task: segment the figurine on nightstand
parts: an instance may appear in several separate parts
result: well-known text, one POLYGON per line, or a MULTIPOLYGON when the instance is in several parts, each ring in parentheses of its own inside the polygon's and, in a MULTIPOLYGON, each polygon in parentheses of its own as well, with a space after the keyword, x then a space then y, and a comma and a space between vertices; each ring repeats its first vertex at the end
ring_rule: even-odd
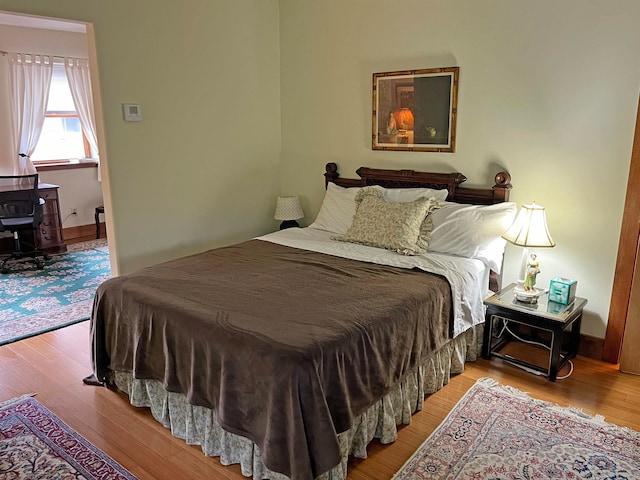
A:
POLYGON ((524 290, 528 292, 534 292, 536 291, 534 287, 536 282, 536 277, 539 272, 540 274, 539 262, 535 253, 531 253, 527 261, 526 265, 524 285, 524 290))

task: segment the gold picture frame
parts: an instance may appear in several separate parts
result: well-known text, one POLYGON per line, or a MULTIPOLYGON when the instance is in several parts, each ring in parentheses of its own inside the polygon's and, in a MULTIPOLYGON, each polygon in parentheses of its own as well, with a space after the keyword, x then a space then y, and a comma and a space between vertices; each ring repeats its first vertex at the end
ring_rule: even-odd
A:
POLYGON ((455 151, 457 102, 459 77, 459 66, 427 69, 378 73, 373 74, 373 109, 372 150, 383 150, 435 152, 446 152, 451 153, 455 151))

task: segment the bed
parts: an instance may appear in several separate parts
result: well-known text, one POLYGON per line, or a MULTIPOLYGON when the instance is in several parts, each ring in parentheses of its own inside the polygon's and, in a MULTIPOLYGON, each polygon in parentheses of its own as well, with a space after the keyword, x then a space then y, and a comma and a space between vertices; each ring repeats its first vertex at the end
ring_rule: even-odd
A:
POLYGON ((132 405, 150 408, 154 417, 187 443, 200 445, 206 455, 219 456, 223 464, 239 463, 245 477, 302 480, 346 478, 348 455, 366 458, 366 445, 375 437, 386 443, 395 440, 397 424, 410 422, 411 414, 420 409, 426 394, 436 391, 478 354, 484 296, 498 287, 504 242, 500 237, 515 215, 515 204, 509 202, 510 176, 504 172, 497 174, 492 188, 466 188, 461 173, 445 174, 361 167, 356 178, 341 178, 334 162, 325 168, 326 195, 317 218, 309 227, 283 230, 234 245, 167 262, 105 281, 97 290, 91 320, 94 376, 126 392, 132 405))

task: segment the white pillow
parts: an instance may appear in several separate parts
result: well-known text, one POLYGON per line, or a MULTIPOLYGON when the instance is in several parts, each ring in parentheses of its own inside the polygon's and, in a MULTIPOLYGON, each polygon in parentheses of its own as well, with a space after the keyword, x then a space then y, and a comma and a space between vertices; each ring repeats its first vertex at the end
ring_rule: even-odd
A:
POLYGON ((501 236, 512 223, 515 217, 517 208, 515 202, 505 202, 486 206, 470 205, 444 202, 446 203, 429 217, 433 220, 433 228, 428 246, 428 251, 451 254, 471 258, 479 259, 495 272, 500 273, 506 241, 501 236))
POLYGON ((445 201, 448 195, 448 189, 442 189, 440 190, 428 188, 392 188, 390 189, 384 188, 384 199, 389 202, 412 202, 422 197, 429 198, 434 198, 439 201, 445 201))
POLYGON ((363 187, 358 187, 344 188, 329 181, 324 199, 319 212, 315 220, 309 227, 324 230, 344 235, 351 225, 356 211, 355 197, 357 193, 363 187))
MULTIPOLYGON (((329 181, 321 208, 315 220, 309 227, 324 230, 344 235, 351 225, 356 211, 355 196, 363 187, 354 187, 346 188, 329 181)), ((448 193, 447 189, 439 190, 424 188, 402 188, 386 189, 380 186, 372 186, 383 192, 385 201, 394 202, 410 202, 422 197, 430 198, 434 197, 438 200, 444 201, 448 193)))

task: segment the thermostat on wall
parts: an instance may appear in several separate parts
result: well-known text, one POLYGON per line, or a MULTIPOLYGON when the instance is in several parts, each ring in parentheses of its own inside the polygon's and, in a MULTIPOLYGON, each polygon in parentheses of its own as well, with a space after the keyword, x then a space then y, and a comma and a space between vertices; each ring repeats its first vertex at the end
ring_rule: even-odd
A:
POLYGON ((137 104, 123 104, 123 113, 125 121, 134 122, 142 120, 141 106, 137 104))

